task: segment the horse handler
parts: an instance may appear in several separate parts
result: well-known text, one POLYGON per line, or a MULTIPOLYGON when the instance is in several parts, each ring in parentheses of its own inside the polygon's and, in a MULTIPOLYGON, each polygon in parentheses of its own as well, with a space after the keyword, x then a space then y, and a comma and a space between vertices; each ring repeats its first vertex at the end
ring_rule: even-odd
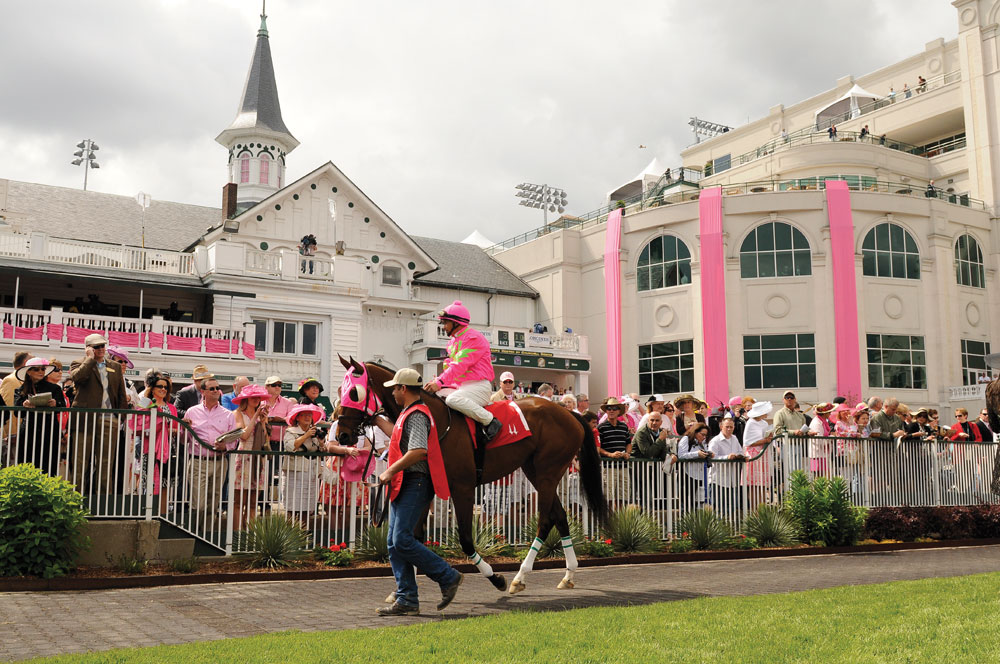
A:
POLYGON ((387 540, 390 563, 396 582, 395 603, 376 610, 379 616, 419 615, 419 603, 415 567, 441 586, 442 598, 436 607, 440 611, 450 604, 463 580, 463 575, 414 537, 414 529, 435 494, 428 458, 430 449, 440 458, 437 433, 430 411, 421 399, 421 377, 414 369, 404 368, 397 371, 393 379, 383 384, 392 388, 392 396, 402 410, 394 426, 381 416, 374 421, 391 438, 388 458, 389 466, 379 477, 380 484, 391 486, 387 540))

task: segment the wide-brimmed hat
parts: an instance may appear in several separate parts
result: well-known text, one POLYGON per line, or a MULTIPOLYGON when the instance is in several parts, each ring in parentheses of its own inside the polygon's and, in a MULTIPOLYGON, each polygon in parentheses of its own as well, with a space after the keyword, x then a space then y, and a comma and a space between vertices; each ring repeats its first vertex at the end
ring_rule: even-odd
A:
POLYGON ((667 400, 664 394, 652 394, 645 403, 648 407, 649 404, 658 402, 665 403, 667 400))
POLYGON ((312 377, 308 377, 299 382, 298 392, 304 395, 305 390, 312 385, 317 386, 322 393, 325 389, 321 382, 316 378, 312 377))
POLYGON ((364 480, 362 476, 366 465, 373 469, 374 464, 369 464, 368 461, 372 454, 371 450, 363 450, 355 457, 348 456, 343 460, 340 471, 341 479, 346 482, 355 482, 364 480))
POLYGON ((771 401, 761 401, 755 403, 748 412, 748 418, 755 418, 770 414, 773 410, 773 405, 771 401))
POLYGON ((626 408, 625 404, 621 402, 615 397, 608 397, 604 403, 600 407, 601 410, 606 412, 610 408, 615 408, 619 409, 623 412, 625 412, 626 408))
POLYGON ((857 412, 863 410, 868 410, 868 405, 864 402, 860 402, 855 406, 854 411, 857 412))
POLYGON ((325 417, 325 411, 318 406, 311 404, 302 404, 292 408, 286 419, 289 426, 296 426, 298 415, 304 413, 312 413, 312 423, 320 421, 325 417))
POLYGON ((690 394, 684 394, 674 399, 674 406, 680 408, 684 402, 690 401, 695 404, 696 407, 701 401, 690 394))
POLYGON ((393 387, 396 385, 401 385, 414 387, 422 385, 421 375, 413 368, 404 367, 397 371, 391 380, 383 383, 384 387, 393 387))
POLYGON ((264 388, 257 384, 252 384, 245 387, 241 390, 240 394, 232 399, 233 403, 239 404, 246 399, 255 397, 257 398, 266 399, 270 396, 264 388))
POLYGON ((929 418, 929 409, 922 407, 911 414, 915 419, 922 415, 929 418))
POLYGON ((210 378, 214 378, 214 374, 209 371, 205 365, 196 365, 193 370, 192 375, 192 380, 205 380, 210 378))
POLYGON ((134 365, 130 359, 127 351, 117 346, 107 346, 107 353, 115 359, 125 365, 129 369, 133 369, 134 365))
POLYGON ((734 407, 742 405, 743 398, 740 396, 734 396, 729 400, 728 404, 730 408, 734 408, 734 407))
POLYGON ((814 405, 814 409, 817 414, 824 414, 832 412, 835 408, 833 404, 828 402, 825 402, 814 405))
POLYGON ((833 410, 833 414, 838 414, 842 412, 852 412, 852 408, 845 403, 841 403, 837 404, 833 410))
POLYGON ((283 383, 282 379, 276 375, 268 376, 264 382, 264 386, 269 386, 273 385, 277 383, 283 383))
POLYGON ((101 334, 96 333, 85 336, 85 346, 90 347, 100 345, 107 345, 107 339, 101 334))
POLYGON ((14 373, 17 380, 24 382, 26 378, 26 374, 29 369, 42 367, 45 371, 45 376, 54 369, 54 365, 50 364, 48 360, 39 357, 35 357, 30 359, 14 373))

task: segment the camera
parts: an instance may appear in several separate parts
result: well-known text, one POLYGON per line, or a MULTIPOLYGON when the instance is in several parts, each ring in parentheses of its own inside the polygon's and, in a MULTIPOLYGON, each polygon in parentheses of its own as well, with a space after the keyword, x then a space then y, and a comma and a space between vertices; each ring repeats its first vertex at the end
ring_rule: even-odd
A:
POLYGON ((320 421, 313 424, 313 426, 318 432, 323 433, 328 432, 332 425, 329 421, 320 421))

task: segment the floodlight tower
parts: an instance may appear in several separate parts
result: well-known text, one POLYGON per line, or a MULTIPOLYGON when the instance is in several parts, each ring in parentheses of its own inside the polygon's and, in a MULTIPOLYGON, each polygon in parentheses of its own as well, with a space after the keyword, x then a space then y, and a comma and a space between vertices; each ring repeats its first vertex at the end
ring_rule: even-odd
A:
POLYGON ((74 165, 84 164, 84 184, 83 188, 86 192, 87 186, 87 178, 89 169, 96 169, 100 167, 96 160, 95 151, 99 150, 98 145, 90 139, 84 139, 75 147, 80 148, 73 155, 77 158, 70 162, 74 165))
POLYGON ((515 196, 521 199, 519 205, 543 210, 544 225, 548 225, 547 216, 548 212, 556 212, 563 213, 568 202, 565 190, 544 184, 521 183, 514 188, 518 191, 515 196))

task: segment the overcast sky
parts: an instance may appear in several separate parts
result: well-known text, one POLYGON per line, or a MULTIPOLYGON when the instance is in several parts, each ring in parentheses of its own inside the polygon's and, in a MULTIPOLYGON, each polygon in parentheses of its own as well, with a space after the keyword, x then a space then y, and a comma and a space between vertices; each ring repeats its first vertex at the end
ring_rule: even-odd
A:
MULTIPOLYGON (((460 240, 476 228, 495 242, 542 224, 541 211, 517 207, 513 186, 520 182, 549 183, 568 191, 569 212, 579 214, 603 205, 606 194, 657 156, 670 166, 680 165, 679 152, 693 141, 687 121, 691 115, 734 126, 761 117, 776 103, 792 104, 832 87, 839 76, 864 74, 921 51, 929 40, 957 35, 957 13, 948 0, 839 0, 835 4, 792 0, 721 0, 709 3, 668 0, 507 0, 501 4, 437 0, 403 1, 270 0, 266 11, 284 121, 301 144, 288 158, 289 183, 331 159, 408 233, 460 240)), ((261 4, 248 0, 52 0, 31 2, 4 1, 0 28, 0 178, 82 187, 82 169, 69 163, 78 140, 92 137, 100 146, 100 169, 90 174, 89 189, 132 196, 141 189, 157 199, 219 206, 227 153, 213 138, 233 120, 255 43, 261 4)))

